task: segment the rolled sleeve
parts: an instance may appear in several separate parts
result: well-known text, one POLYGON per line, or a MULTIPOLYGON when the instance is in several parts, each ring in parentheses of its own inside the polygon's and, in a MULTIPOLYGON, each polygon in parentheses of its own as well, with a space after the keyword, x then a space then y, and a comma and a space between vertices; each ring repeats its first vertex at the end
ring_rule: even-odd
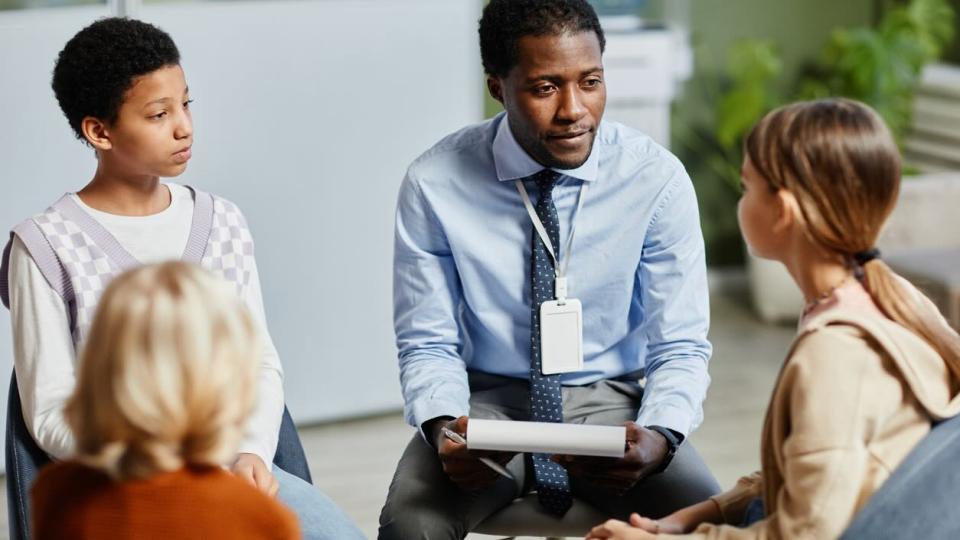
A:
POLYGON ((700 228, 696 196, 688 176, 680 166, 664 193, 662 202, 654 215, 644 245, 638 272, 641 285, 641 299, 644 315, 644 330, 648 343, 644 372, 646 380, 644 397, 637 421, 639 425, 659 425, 676 431, 686 436, 698 427, 703 417, 702 405, 710 380, 707 369, 712 348, 707 338, 709 326, 709 305, 704 246, 700 228))
POLYGON ((462 296, 460 281, 450 248, 439 223, 433 215, 414 176, 409 171, 400 189, 396 218, 394 264, 394 320, 402 391, 405 403, 405 420, 419 429, 425 421, 441 416, 457 417, 468 413, 470 395, 465 364, 461 357, 462 335, 456 319, 462 296))
POLYGON ((742 521, 749 505, 755 498, 762 496, 762 473, 758 471, 747 476, 741 477, 733 488, 723 493, 710 497, 716 503, 725 524, 737 524, 742 521))

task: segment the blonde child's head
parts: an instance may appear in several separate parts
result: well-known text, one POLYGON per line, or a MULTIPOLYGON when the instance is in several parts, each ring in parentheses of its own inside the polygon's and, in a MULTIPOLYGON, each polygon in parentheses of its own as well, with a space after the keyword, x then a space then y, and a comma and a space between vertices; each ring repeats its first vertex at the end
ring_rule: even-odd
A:
POLYGON ((114 279, 102 297, 79 362, 77 387, 66 406, 66 420, 76 436, 78 458, 104 470, 117 479, 140 478, 190 465, 223 465, 235 455, 246 419, 254 403, 256 368, 260 349, 256 329, 245 306, 227 285, 199 267, 177 261, 134 269, 114 279))
POLYGON ((848 99, 835 98, 790 104, 770 112, 754 127, 745 140, 743 183, 747 187, 738 209, 743 235, 756 255, 784 261, 792 256, 786 252, 796 248, 789 235, 799 234, 810 246, 848 266, 861 276, 861 282, 879 308, 890 318, 915 332, 937 350, 956 372, 960 374, 960 341, 932 306, 905 288, 900 280, 874 250, 878 237, 898 198, 901 176, 901 158, 893 136, 879 115, 867 105, 848 99))

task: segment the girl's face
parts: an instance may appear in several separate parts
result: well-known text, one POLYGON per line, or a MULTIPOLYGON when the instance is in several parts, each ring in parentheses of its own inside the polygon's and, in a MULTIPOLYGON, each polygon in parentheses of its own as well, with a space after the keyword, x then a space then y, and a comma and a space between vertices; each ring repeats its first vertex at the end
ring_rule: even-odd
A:
POLYGON ((741 185, 742 193, 738 205, 738 220, 741 232, 750 252, 757 257, 780 260, 780 255, 787 243, 784 237, 781 217, 783 212, 783 202, 776 192, 772 190, 767 180, 760 176, 750 161, 749 157, 745 156, 741 172, 741 185))

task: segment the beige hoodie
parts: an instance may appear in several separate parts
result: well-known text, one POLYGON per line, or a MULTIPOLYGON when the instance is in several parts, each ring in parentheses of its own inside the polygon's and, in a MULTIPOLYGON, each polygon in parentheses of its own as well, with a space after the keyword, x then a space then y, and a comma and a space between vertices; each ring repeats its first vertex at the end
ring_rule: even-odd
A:
MULTIPOLYGON (((703 524, 687 538, 720 539, 826 539, 839 537, 856 514, 906 456, 931 429, 931 423, 960 413, 960 399, 957 395, 958 381, 938 354, 917 335, 880 315, 860 310, 833 309, 804 322, 780 373, 767 413, 762 444, 762 471, 741 479, 733 489, 714 498, 727 524, 739 524, 751 499, 763 495, 768 517, 747 528, 724 525, 703 524)), ((661 535, 657 538, 678 538, 682 536, 661 535)))

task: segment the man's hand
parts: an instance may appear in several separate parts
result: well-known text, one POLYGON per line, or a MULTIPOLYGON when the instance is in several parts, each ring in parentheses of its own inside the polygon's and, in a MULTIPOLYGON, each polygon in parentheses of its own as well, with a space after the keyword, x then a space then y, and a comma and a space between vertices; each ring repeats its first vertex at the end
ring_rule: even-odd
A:
POLYGON ((621 459, 583 456, 555 455, 552 459, 565 467, 570 475, 622 494, 631 488, 640 480, 657 470, 668 452, 668 444, 664 436, 657 432, 639 426, 633 422, 626 422, 626 453, 621 459))
POLYGON ((445 473, 460 489, 467 491, 479 490, 489 486, 498 480, 501 476, 476 458, 481 457, 489 457, 503 466, 513 458, 513 453, 503 452, 469 451, 466 444, 458 443, 443 435, 441 428, 445 427, 466 438, 467 429, 469 420, 467 416, 462 416, 455 420, 437 419, 428 424, 426 430, 433 441, 445 473))
POLYGON ((231 472, 237 476, 247 481, 252 485, 264 493, 271 497, 275 497, 279 489, 279 484, 276 478, 270 471, 261 458, 254 454, 240 453, 231 468, 231 472))
POLYGON ((611 519, 602 524, 595 527, 586 535, 586 540, 655 540, 657 536, 655 532, 650 532, 643 529, 634 527, 627 523, 620 521, 611 519))

